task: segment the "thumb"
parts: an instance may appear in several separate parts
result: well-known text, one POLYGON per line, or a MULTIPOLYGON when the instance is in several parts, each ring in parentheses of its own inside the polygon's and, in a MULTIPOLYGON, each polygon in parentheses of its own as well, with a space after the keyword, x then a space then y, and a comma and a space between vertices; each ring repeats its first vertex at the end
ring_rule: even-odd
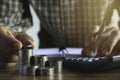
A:
POLYGON ((9 40, 11 44, 12 43, 16 50, 18 50, 22 48, 22 44, 19 40, 15 38, 14 33, 13 35, 10 31, 6 32, 8 33, 8 38, 7 36, 8 40, 8 42, 9 40))

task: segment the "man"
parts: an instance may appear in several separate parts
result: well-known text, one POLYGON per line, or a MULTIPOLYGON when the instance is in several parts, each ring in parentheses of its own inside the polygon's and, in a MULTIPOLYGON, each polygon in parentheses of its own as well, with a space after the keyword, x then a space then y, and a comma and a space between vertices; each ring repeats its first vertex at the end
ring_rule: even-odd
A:
MULTIPOLYGON (((40 41, 41 39, 40 47, 58 47, 62 46, 71 47, 84 47, 83 54, 81 55, 93 57, 99 56, 110 55, 114 47, 119 40, 119 29, 113 28, 115 27, 110 28, 106 27, 103 25, 104 21, 107 22, 107 20, 103 19, 106 9, 107 2, 108 3, 113 3, 112 0, 29 0, 29 2, 33 7, 39 18, 40 18, 41 24, 40 41), (104 49, 110 49, 108 50, 102 50, 104 49), (98 25, 98 27, 96 26, 94 25, 98 25), (99 27, 103 26, 102 28, 99 27), (103 44, 101 43, 106 42, 103 44)), ((0 12, 1 25, 3 26, 7 26, 12 28, 13 26, 18 30, 26 30, 26 26, 30 26, 31 18, 28 7, 24 2, 28 2, 24 0, 23 1, 19 0, 1 0, 0 2, 0 6, 1 14, 0 12)), ((31 40, 26 33, 21 34, 21 32, 13 32, 8 30, 8 29, 1 27, 2 28, 0 32, 5 32, 7 33, 1 35, 5 36, 10 34, 11 40, 11 44, 10 46, 3 41, 2 43, 6 46, 3 51, 1 48, 1 52, 12 55, 10 53, 15 51, 8 48, 13 45, 14 47, 13 43, 17 43, 18 47, 14 50, 17 51, 20 49, 22 45, 31 44, 33 45, 32 38, 31 40), (5 49, 11 50, 5 53, 5 49)), ((5 39, 9 41, 8 37, 5 39)))
POLYGON ((110 0, 55 0, 57 1, 53 0, 33 0, 35 1, 30 0, 30 2, 38 15, 41 21, 41 29, 39 35, 41 43, 40 42, 40 47, 58 47, 62 46, 71 47, 84 47, 83 54, 85 56, 95 57, 98 56, 105 56, 110 55, 114 47, 115 46, 119 39, 119 29, 114 26, 118 26, 116 21, 116 25, 108 25, 112 22, 110 22, 113 11, 114 8, 118 9, 119 8, 115 6, 118 1, 110 0), (98 36, 97 40, 92 40, 90 41, 89 39, 97 37, 98 36), (108 37, 110 38, 108 41, 108 37), (92 36, 93 34, 94 36, 94 37, 92 36), (111 7, 112 5, 112 9, 111 7))
POLYGON ((103 15, 101 14, 105 11, 104 10, 106 4, 106 0, 97 0, 99 1, 93 0, 94 1, 90 0, 91 1, 85 0, 55 0, 57 1, 52 0, 48 1, 49 0, 41 0, 37 1, 31 1, 31 3, 36 11, 41 21, 41 29, 39 34, 40 36, 41 44, 40 42, 40 47, 57 47, 61 46, 72 47, 83 47, 85 42, 86 36, 89 29, 96 25, 101 25, 102 23, 102 19, 103 15), (39 5, 39 9, 38 7, 39 5))

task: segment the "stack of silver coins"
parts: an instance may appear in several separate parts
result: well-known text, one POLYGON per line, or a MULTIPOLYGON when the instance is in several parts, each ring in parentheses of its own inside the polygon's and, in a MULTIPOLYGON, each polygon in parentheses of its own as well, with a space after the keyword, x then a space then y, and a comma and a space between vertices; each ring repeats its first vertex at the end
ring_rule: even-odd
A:
POLYGON ((45 64, 47 60, 48 62, 48 57, 45 55, 40 55, 39 58, 40 63, 39 66, 41 67, 45 67, 45 64))
POLYGON ((29 66, 25 65, 23 69, 24 69, 23 74, 25 76, 36 76, 36 70, 40 67, 38 66, 29 66))
POLYGON ((51 65, 54 66, 55 70, 55 73, 61 73, 62 72, 62 68, 63 64, 62 60, 58 59, 52 59, 51 61, 51 65))
POLYGON ((18 56, 19 61, 18 59, 18 64, 19 74, 22 75, 23 75, 24 67, 25 65, 29 66, 30 64, 30 59, 33 54, 32 46, 31 45, 27 45, 27 46, 22 48, 19 52, 19 58, 18 56))
POLYGON ((39 62, 40 62, 38 71, 35 72, 38 73, 40 76, 45 76, 45 75, 51 76, 51 75, 54 75, 54 67, 51 66, 49 60, 48 60, 48 56, 45 55, 41 55, 39 56, 39 62), (38 72, 39 72, 39 73, 38 72))
POLYGON ((18 62, 19 66, 19 73, 20 75, 29 76, 50 76, 55 74, 53 73, 58 73, 62 72, 62 60, 56 59, 49 59, 48 56, 44 55, 41 55, 33 56, 33 51, 31 47, 32 47, 31 45, 27 45, 27 46, 19 51, 19 64, 18 62))
POLYGON ((36 75, 39 76, 53 76, 54 74, 54 67, 39 67, 36 71, 36 75))

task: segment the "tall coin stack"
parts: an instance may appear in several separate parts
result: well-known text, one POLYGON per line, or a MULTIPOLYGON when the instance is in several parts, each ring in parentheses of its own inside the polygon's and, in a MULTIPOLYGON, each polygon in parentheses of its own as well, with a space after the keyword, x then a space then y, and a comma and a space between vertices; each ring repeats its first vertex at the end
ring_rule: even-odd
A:
POLYGON ((62 71, 62 60, 52 58, 52 59, 45 55, 35 55, 34 57, 32 47, 31 45, 27 45, 26 47, 22 48, 19 52, 19 64, 18 62, 19 68, 19 73, 20 75, 29 76, 50 76, 55 74, 53 73, 61 73, 62 71))
POLYGON ((30 66, 30 59, 33 54, 32 46, 30 45, 28 45, 24 47, 19 51, 19 58, 18 56, 19 61, 18 59, 18 65, 19 73, 20 75, 24 75, 23 71, 24 73, 24 66, 30 66))

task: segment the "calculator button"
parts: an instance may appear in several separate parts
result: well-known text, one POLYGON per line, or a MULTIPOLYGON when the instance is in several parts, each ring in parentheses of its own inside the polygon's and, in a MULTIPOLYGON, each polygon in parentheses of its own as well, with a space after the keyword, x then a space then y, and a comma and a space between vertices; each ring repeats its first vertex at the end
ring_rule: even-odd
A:
POLYGON ((99 60, 101 58, 97 57, 99 58, 94 58, 95 61, 99 60))
POLYGON ((76 58, 71 58, 71 60, 76 60, 76 58))
POLYGON ((65 60, 69 60, 72 59, 68 57, 66 58, 65 59, 65 60))
POLYGON ((88 61, 88 60, 87 56, 86 58, 83 58, 82 61, 84 62, 88 61))
POLYGON ((83 59, 84 58, 80 57, 75 60, 79 61, 83 59))
POLYGON ((90 62, 93 62, 93 58, 90 58, 86 61, 90 62))

